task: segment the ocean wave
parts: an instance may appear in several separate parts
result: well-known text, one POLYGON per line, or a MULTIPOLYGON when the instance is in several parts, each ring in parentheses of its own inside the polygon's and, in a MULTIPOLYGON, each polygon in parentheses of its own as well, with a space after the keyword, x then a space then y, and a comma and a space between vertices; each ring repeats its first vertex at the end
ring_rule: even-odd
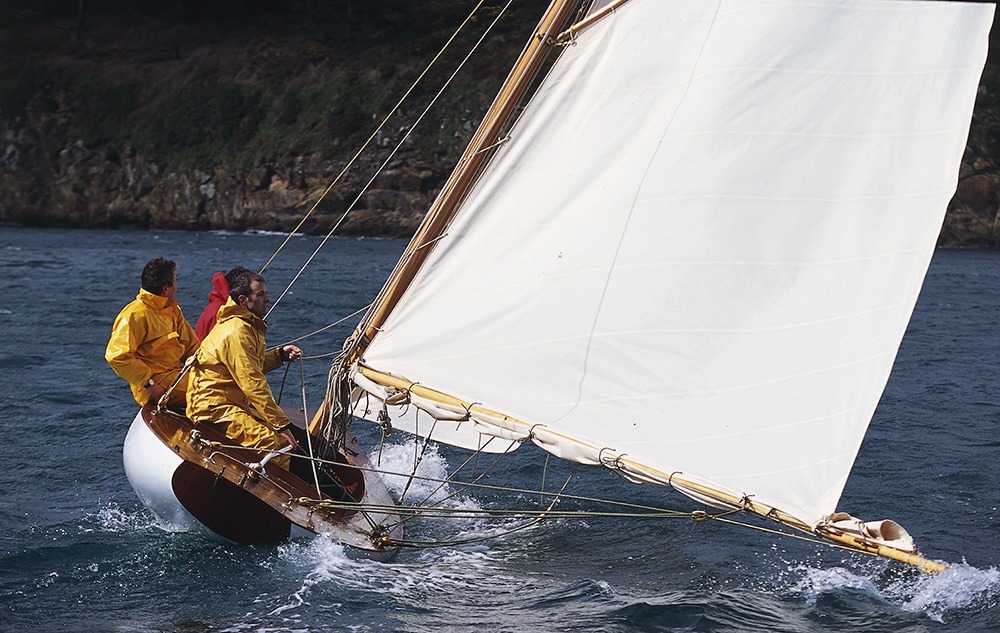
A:
POLYGON ((790 569, 802 577, 790 588, 792 592, 805 598, 808 606, 815 606, 823 596, 850 593, 863 596, 896 608, 902 613, 919 614, 939 623, 968 618, 972 614, 996 608, 1000 603, 1000 570, 993 568, 982 570, 963 563, 950 565, 943 573, 927 574, 908 569, 874 573, 876 567, 885 570, 883 562, 879 561, 868 570, 853 571, 840 567, 823 569, 801 566, 790 569))

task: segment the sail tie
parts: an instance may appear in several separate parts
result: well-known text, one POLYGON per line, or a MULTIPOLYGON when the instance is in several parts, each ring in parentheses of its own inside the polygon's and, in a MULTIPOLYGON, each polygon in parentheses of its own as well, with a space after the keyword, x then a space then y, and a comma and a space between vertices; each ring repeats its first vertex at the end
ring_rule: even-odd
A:
POLYGON ((530 441, 535 441, 537 438, 535 431, 536 428, 545 428, 545 424, 537 423, 531 426, 526 437, 521 442, 530 441))
POLYGON ((383 441, 391 435, 393 430, 392 421, 388 413, 387 407, 387 403, 385 401, 377 416, 377 421, 380 429, 381 435, 383 441))
POLYGON ((620 454, 610 447, 601 448, 598 454, 598 459, 602 465, 608 468, 622 472, 623 472, 627 469, 624 459, 627 455, 627 453, 620 454), (610 453, 610 457, 605 457, 605 452, 610 453))
MULTIPOLYGON (((468 404, 469 405, 464 407, 465 411, 465 415, 463 419, 468 420, 472 419, 472 408, 476 406, 482 407, 484 405, 480 402, 473 402, 468 404)), ((539 424, 535 426, 540 426, 539 424)))

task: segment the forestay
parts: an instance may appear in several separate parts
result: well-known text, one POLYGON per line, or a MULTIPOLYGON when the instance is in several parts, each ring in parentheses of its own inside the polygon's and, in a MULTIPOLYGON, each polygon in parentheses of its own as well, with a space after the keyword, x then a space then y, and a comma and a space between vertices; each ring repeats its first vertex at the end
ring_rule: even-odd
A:
POLYGON ((364 356, 364 364, 501 412, 548 431, 545 449, 571 459, 591 462, 604 447, 662 476, 683 473, 716 488, 772 505, 811 525, 833 512, 884 386, 924 277, 956 179, 986 52, 993 5, 925 2, 831 2, 632 0, 582 33, 557 63, 364 356))

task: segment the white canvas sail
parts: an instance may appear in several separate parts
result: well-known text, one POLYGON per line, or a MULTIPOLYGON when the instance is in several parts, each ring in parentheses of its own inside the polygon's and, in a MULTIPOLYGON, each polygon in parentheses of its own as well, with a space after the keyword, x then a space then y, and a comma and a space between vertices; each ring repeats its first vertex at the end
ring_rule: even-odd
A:
MULTIPOLYGON (((926 2, 719 0, 633 0, 581 33, 558 62, 366 351, 363 364, 524 421, 522 437, 533 427, 544 448, 569 459, 592 463, 613 458, 642 466, 645 478, 665 483, 676 473, 775 507, 811 525, 833 513, 881 393, 923 280, 957 175, 987 48, 993 5, 926 2)), ((502 434, 487 423, 476 428, 502 434)))

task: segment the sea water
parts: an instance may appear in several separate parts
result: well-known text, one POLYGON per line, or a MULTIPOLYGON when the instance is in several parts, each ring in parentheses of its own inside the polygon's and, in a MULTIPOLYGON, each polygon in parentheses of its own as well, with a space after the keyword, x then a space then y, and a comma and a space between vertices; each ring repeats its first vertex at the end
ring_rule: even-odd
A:
MULTIPOLYGON (((771 527, 748 519, 749 527, 664 519, 554 519, 528 527, 513 519, 422 520, 408 526, 410 536, 449 543, 441 548, 406 548, 391 565, 352 559, 335 543, 320 539, 248 547, 222 544, 198 535, 170 532, 143 509, 126 481, 121 458, 122 441, 136 408, 126 385, 109 369, 102 355, 115 314, 137 293, 140 268, 149 257, 164 256, 179 262, 179 301, 191 322, 205 305, 212 273, 237 265, 259 268, 280 250, 265 272, 273 300, 282 297, 268 321, 270 343, 292 340, 344 319, 343 323, 301 341, 308 360, 293 370, 270 378, 286 404, 317 405, 330 361, 357 320, 349 316, 372 300, 405 244, 394 240, 330 239, 301 276, 296 275, 321 242, 320 238, 266 234, 77 231, 4 228, 0 230, 0 418, 7 437, 0 450, 0 631, 975 631, 1000 630, 1000 397, 997 393, 1000 352, 1000 252, 938 251, 886 390, 841 501, 842 508, 865 518, 894 518, 914 535, 926 556, 952 564, 945 573, 930 577, 893 563, 759 531, 771 527)), ((569 471, 573 494, 625 498, 659 506, 691 507, 681 497, 629 484, 597 469, 566 470, 529 445, 490 472, 489 482, 532 489, 569 471)), ((418 445, 398 431, 383 441, 376 429, 358 423, 352 428, 385 469, 407 473, 418 445)), ((490 503, 490 493, 443 489, 420 481, 406 491, 410 498, 443 494, 454 507, 474 508, 490 503)), ((441 479, 467 457, 457 449, 430 447, 421 459, 421 474, 441 479)), ((395 493, 403 492, 402 478, 389 479, 395 493)))

